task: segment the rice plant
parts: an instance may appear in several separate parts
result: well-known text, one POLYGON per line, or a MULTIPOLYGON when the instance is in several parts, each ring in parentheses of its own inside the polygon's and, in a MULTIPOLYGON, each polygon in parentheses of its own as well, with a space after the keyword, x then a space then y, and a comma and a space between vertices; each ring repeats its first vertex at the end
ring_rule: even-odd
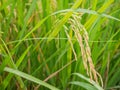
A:
POLYGON ((119 90, 120 88, 120 13, 120 0, 0 0, 0 90, 119 90))

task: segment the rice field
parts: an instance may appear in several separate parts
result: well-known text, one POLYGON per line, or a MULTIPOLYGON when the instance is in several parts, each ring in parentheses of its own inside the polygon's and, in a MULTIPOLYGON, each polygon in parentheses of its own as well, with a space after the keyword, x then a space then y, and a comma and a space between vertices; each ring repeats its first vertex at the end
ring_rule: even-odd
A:
POLYGON ((120 90, 120 0, 0 0, 0 90, 120 90))

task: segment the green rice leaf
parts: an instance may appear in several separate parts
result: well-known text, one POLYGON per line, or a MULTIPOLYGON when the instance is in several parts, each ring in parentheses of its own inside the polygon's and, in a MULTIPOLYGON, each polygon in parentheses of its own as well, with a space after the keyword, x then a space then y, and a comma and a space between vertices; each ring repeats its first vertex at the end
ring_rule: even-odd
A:
POLYGON ((28 80, 38 84, 41 85, 42 85, 52 90, 59 90, 59 89, 41 80, 30 75, 25 73, 18 70, 17 70, 10 68, 7 67, 3 70, 10 73, 12 73, 19 76, 24 78, 28 80))
POLYGON ((69 83, 72 84, 83 87, 84 88, 87 90, 97 90, 95 87, 90 84, 82 82, 76 81, 71 82, 69 83))
POLYGON ((99 90, 105 90, 97 84, 97 83, 92 80, 91 80, 88 78, 79 73, 73 73, 73 75, 75 75, 85 80, 90 83, 94 86, 99 90))

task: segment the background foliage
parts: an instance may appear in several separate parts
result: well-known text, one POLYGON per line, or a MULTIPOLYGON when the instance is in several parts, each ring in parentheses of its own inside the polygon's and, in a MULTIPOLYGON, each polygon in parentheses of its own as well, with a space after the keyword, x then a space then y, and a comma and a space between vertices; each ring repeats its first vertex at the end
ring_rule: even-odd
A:
MULTIPOLYGON (((109 90, 120 90, 120 9, 119 4, 120 6, 120 0, 0 0, 0 89, 3 90, 48 90, 48 89, 55 90, 104 90, 102 89, 109 90), (84 38, 81 42, 82 42, 83 46, 87 48, 85 43, 86 39, 85 40, 84 34, 86 31, 89 38, 88 43, 91 50, 91 55, 92 61, 94 65, 94 69, 101 75, 103 82, 103 87, 101 84, 100 77, 98 77, 98 84, 95 80, 94 74, 92 78, 88 75, 84 65, 85 61, 82 54, 82 47, 80 47, 80 43, 77 37, 80 35, 84 38), (81 27, 82 32, 77 32, 79 26, 84 27, 84 31, 81 27)), ((90 70, 91 66, 90 62, 87 62, 88 69, 90 70)))

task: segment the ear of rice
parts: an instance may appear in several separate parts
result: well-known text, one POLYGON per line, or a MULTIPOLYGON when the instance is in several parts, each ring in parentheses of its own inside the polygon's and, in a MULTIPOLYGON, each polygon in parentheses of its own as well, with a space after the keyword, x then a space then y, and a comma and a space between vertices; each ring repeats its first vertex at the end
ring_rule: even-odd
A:
POLYGON ((100 78, 101 82, 102 83, 103 83, 102 79, 100 75, 95 69, 95 67, 93 63, 91 55, 91 51, 88 41, 89 41, 89 37, 87 32, 84 26, 80 23, 81 18, 82 17, 78 14, 73 13, 72 17, 69 19, 69 21, 71 25, 73 32, 74 30, 75 36, 78 42, 81 49, 81 52, 83 63, 88 75, 90 76, 91 80, 95 80, 98 84, 98 78, 100 78))

